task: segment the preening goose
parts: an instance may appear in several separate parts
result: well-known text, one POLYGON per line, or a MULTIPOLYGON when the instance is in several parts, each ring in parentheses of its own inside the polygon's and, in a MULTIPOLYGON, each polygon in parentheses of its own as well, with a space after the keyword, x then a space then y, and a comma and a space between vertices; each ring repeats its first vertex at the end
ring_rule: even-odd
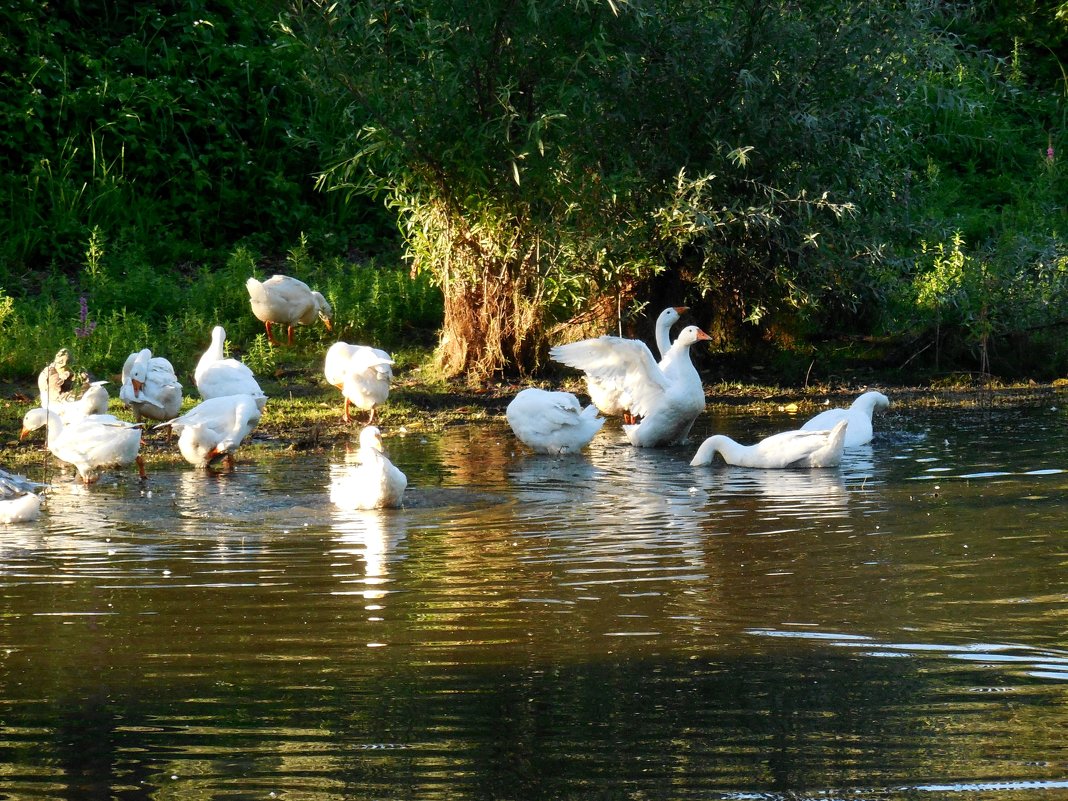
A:
POLYGON ((173 366, 166 358, 152 355, 152 351, 146 348, 128 355, 122 370, 123 381, 119 396, 121 401, 131 409, 138 421, 145 419, 163 421, 171 419, 177 415, 181 407, 183 396, 181 383, 177 379, 173 366))
POLYGON ((506 408, 506 417, 513 432, 520 441, 537 452, 555 454, 575 453, 585 447, 604 424, 604 418, 599 416, 597 408, 592 405, 583 408, 576 396, 568 392, 550 391, 534 388, 526 388, 518 393, 506 408))
POLYGON ((271 324, 286 325, 289 345, 293 343, 293 326, 298 325, 309 325, 321 319, 328 331, 332 329, 332 308, 321 293, 313 290, 305 283, 293 277, 282 275, 275 275, 262 282, 251 276, 246 283, 254 316, 265 324, 267 336, 272 345, 277 345, 272 332, 271 324))
POLYGON ((374 419, 376 406, 384 402, 389 395, 393 361, 389 354, 377 348, 338 342, 329 348, 325 356, 324 373, 327 382, 341 390, 345 400, 343 420, 350 423, 349 406, 354 406, 360 410, 370 410, 369 425, 374 419))
POLYGON ((819 468, 836 466, 841 462, 848 421, 842 420, 830 430, 809 431, 797 430, 781 432, 766 438, 753 445, 742 445, 725 435, 717 435, 707 438, 698 449, 690 464, 696 466, 711 464, 717 451, 727 464, 745 467, 772 469, 794 467, 806 467, 819 468))

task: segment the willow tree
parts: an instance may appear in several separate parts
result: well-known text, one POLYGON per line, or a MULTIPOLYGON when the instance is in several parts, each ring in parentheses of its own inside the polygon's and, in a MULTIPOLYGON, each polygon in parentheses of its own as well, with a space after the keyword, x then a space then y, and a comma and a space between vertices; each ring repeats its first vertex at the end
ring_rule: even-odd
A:
POLYGON ((879 192, 880 171, 860 182, 854 180, 872 162, 872 105, 893 92, 889 35, 902 21, 866 11, 867 3, 668 0, 410 0, 366 0, 349 4, 299 4, 285 20, 293 40, 307 45, 311 84, 336 102, 352 134, 337 143, 340 157, 320 178, 324 188, 377 195, 396 211, 414 270, 430 270, 443 289, 446 313, 438 353, 444 372, 479 380, 499 370, 532 366, 558 322, 585 322, 602 332, 667 260, 691 261, 698 291, 715 292, 750 318, 774 303, 810 303, 812 288, 835 284, 810 255, 819 232, 854 208, 844 195, 859 182, 870 196, 879 192))

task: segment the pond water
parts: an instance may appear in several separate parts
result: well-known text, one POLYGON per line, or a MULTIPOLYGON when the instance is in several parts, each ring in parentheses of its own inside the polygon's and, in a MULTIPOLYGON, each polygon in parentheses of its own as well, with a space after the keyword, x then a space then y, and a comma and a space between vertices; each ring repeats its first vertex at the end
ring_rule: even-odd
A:
POLYGON ((387 435, 387 450, 410 479, 406 509, 339 514, 328 503, 327 484, 346 454, 285 455, 213 475, 182 467, 157 469, 142 486, 132 470, 86 490, 59 472, 41 520, 0 527, 0 798, 307 799, 895 799, 978 798, 1005 801, 1068 798, 1068 395, 1022 407, 889 411, 878 416, 876 441, 831 470, 771 471, 687 465, 701 437, 720 431, 745 442, 799 423, 786 415, 703 415, 690 448, 633 450, 611 422, 580 457, 545 457, 524 453, 501 423, 469 425, 431 434, 387 435))

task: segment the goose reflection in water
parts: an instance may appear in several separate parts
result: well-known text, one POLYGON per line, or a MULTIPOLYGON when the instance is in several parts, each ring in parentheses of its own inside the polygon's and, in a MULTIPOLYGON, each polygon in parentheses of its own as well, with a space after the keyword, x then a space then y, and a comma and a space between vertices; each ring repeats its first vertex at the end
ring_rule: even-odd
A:
MULTIPOLYGON (((508 473, 510 481, 518 496, 517 527, 540 544, 525 555, 527 564, 551 563, 561 568, 558 586, 617 587, 616 593, 659 593, 658 583, 666 585, 706 579, 709 570, 704 553, 702 529, 704 514, 693 501, 682 470, 690 470, 670 449, 634 449, 623 441, 595 440, 584 454, 563 456, 525 455, 513 461, 508 473)), ((541 589, 552 594, 551 584, 541 589)))
POLYGON ((339 511, 335 515, 330 527, 334 537, 334 544, 330 551, 338 571, 335 575, 346 588, 334 594, 356 594, 369 601, 382 601, 390 591, 386 587, 390 581, 389 568, 391 562, 403 559, 405 553, 401 547, 407 536, 407 519, 402 513, 378 511, 339 511), (350 556, 363 562, 363 577, 351 571, 350 556), (363 589, 349 590, 348 585, 363 585, 363 589), (339 556, 346 561, 338 561, 339 556))

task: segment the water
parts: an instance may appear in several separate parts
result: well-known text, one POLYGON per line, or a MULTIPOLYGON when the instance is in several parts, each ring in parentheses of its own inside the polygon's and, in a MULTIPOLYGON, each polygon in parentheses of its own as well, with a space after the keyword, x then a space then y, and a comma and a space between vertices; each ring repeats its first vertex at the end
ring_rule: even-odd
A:
MULTIPOLYGON (((1011 801, 1068 797, 1068 592, 1065 585, 1068 470, 1068 405, 1063 397, 1019 409, 889 410, 876 440, 833 471, 771 471, 687 466, 695 447, 643 452, 628 447, 612 423, 582 456, 555 458, 522 453, 504 426, 487 424, 387 439, 388 450, 410 478, 405 510, 340 514, 327 503, 327 483, 346 455, 286 455, 213 476, 182 467, 154 471, 144 487, 131 475, 109 477, 88 490, 59 474, 40 522, 0 528, 0 798, 241 799, 991 799, 1011 801)), ((787 415, 702 417, 695 438, 722 431, 744 441, 797 424, 787 415)))

